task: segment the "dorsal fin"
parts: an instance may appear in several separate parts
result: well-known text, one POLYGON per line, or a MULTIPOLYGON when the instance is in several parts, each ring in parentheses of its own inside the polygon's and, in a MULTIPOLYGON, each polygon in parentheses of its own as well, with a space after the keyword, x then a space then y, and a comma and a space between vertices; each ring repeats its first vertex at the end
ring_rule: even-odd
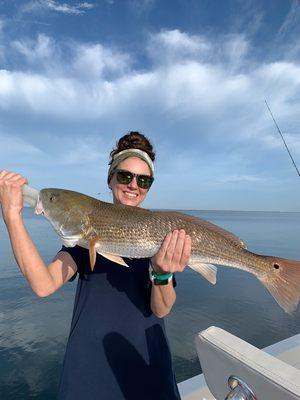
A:
POLYGON ((186 214, 179 212, 174 211, 165 212, 169 215, 176 217, 180 217, 182 218, 198 224, 200 223, 207 228, 212 231, 214 231, 220 234, 229 240, 237 246, 246 249, 247 247, 245 243, 238 237, 232 233, 210 222, 197 217, 186 214))

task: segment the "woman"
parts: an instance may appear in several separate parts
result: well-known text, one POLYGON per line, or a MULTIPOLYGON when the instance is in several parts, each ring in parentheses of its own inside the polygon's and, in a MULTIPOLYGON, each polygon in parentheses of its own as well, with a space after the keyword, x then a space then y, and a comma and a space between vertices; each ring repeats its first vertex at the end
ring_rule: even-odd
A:
MULTIPOLYGON (((93 273, 90 268, 88 251, 78 246, 71 248, 63 247, 48 267, 44 263, 24 226, 22 219, 22 203, 21 186, 28 181, 18 174, 2 171, 0 175, 0 199, 3 215, 10 237, 13 250, 20 269, 37 295, 43 297, 52 294, 65 283, 79 275, 71 327, 61 377, 58 398, 62 400, 88 400, 149 399, 153 400, 166 399, 171 400, 180 398, 173 373, 170 353, 162 317, 168 314, 176 299, 174 272, 182 271, 188 263, 191 250, 191 238, 182 231, 173 231, 166 236, 159 251, 151 259, 149 272, 149 259, 124 259, 130 268, 124 267, 98 254, 93 273)), ((153 163, 155 156, 151 144, 147 138, 138 132, 132 132, 120 139, 116 149, 112 150, 108 179, 108 185, 112 192, 114 202, 137 207, 142 204, 154 179, 154 168, 153 163)))

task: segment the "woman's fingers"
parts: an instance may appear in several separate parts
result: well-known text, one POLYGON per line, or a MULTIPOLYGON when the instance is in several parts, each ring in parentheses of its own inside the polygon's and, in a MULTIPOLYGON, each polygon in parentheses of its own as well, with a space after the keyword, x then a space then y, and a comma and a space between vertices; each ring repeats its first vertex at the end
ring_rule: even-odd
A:
POLYGON ((189 260, 191 256, 191 250, 192 244, 191 237, 188 235, 186 235, 185 239, 184 244, 181 255, 180 264, 182 268, 182 271, 188 264, 189 260))
POLYGON ((15 178, 20 176, 20 175, 13 172, 6 172, 3 177, 2 179, 6 180, 4 181, 9 181, 15 178))
POLYGON ((191 238, 184 230, 180 230, 177 240, 177 242, 174 251, 173 258, 172 262, 174 271, 183 271, 184 269, 187 265, 190 258, 191 252, 191 238))
POLYGON ((179 265, 182 254, 183 249, 185 241, 185 237, 186 235, 184 230, 182 228, 178 233, 178 234, 174 249, 172 256, 172 263, 174 266, 179 265))
POLYGON ((168 263, 171 264, 172 264, 173 259, 176 246, 179 234, 179 232, 178 230, 174 230, 172 233, 171 239, 167 249, 166 252, 165 258, 168 263))
POLYGON ((165 237, 163 242, 160 248, 157 253, 153 256, 151 260, 155 270, 159 273, 161 271, 167 271, 166 258, 166 253, 172 236, 172 232, 169 232, 165 237))
POLYGON ((182 271, 188 263, 191 253, 191 239, 189 235, 188 236, 182 228, 181 230, 175 230, 167 235, 164 240, 157 254, 152 259, 153 263, 156 267, 155 269, 159 271, 166 272, 171 272, 182 271))
POLYGON ((28 182, 22 175, 4 170, 0 171, 0 172, 0 201, 3 215, 7 215, 13 212, 19 213, 22 209, 23 205, 23 201, 22 197, 21 186, 28 182))
POLYGON ((21 176, 22 177, 11 178, 11 182, 14 187, 21 186, 23 186, 26 182, 27 184, 27 182, 26 178, 25 178, 21 176))
POLYGON ((10 185, 10 183, 20 181, 20 185, 21 184, 27 183, 27 179, 21 175, 17 173, 11 172, 4 170, 2 171, 0 171, 0 181, 4 182, 8 185, 10 185))
POLYGON ((1 170, 0 173, 0 179, 4 177, 8 172, 5 170, 1 170))
POLYGON ((172 236, 172 232, 169 232, 166 236, 158 252, 161 259, 164 259, 172 236))

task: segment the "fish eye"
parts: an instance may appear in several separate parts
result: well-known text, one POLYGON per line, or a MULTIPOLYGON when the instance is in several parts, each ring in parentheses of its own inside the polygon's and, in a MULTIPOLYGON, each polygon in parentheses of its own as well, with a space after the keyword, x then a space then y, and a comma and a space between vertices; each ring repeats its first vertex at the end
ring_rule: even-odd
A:
POLYGON ((279 269, 281 267, 277 264, 275 264, 273 265, 275 269, 279 269))
POLYGON ((55 200, 55 196, 53 195, 52 194, 49 198, 50 202, 53 202, 55 200))

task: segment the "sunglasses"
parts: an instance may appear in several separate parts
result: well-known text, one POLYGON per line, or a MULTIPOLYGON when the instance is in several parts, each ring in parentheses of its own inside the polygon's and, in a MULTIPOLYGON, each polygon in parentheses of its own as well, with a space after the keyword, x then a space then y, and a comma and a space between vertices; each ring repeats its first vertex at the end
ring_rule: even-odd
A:
POLYGON ((125 170, 117 169, 114 171, 116 174, 116 176, 118 183, 127 185, 131 182, 132 182, 133 178, 136 177, 137 183, 138 186, 143 189, 149 189, 151 186, 154 180, 154 178, 150 176, 146 175, 139 174, 135 174, 125 170))

